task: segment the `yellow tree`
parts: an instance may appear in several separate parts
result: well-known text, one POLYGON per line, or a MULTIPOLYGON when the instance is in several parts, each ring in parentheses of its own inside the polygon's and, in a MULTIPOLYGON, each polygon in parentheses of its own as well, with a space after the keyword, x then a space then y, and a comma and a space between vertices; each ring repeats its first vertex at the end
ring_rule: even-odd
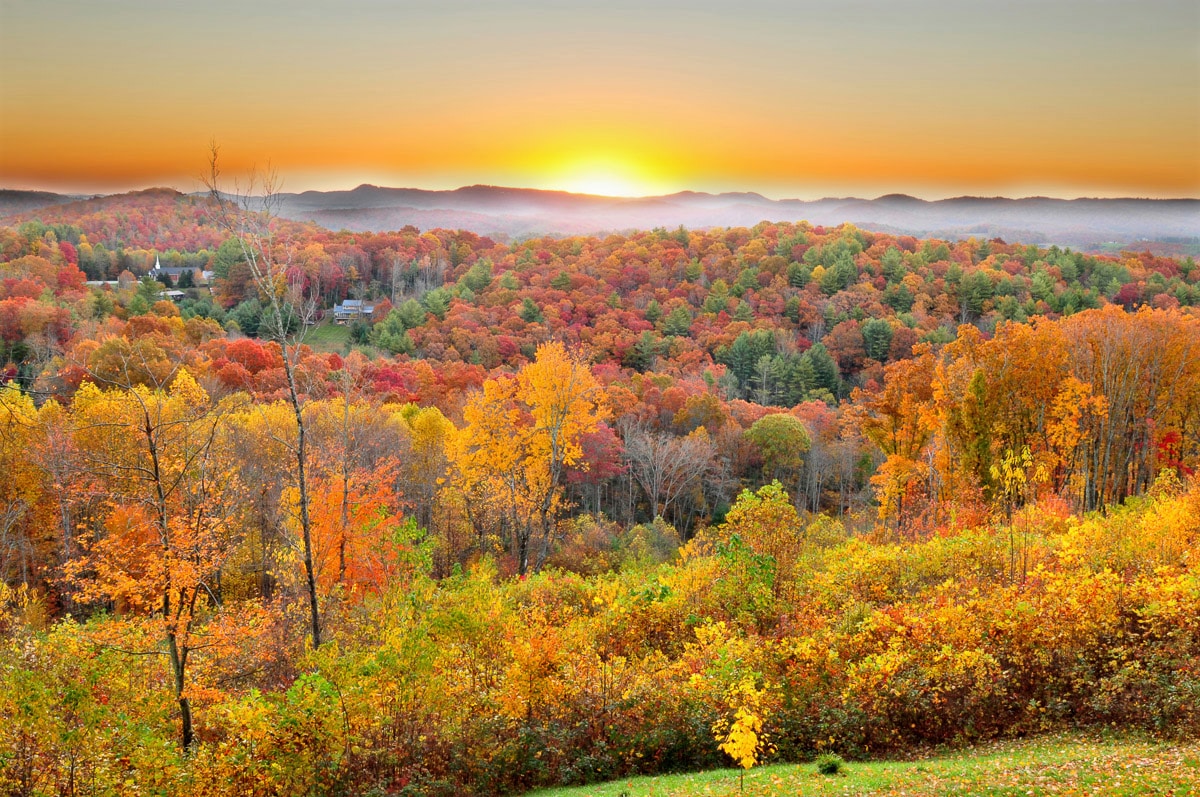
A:
MULTIPOLYGON (((538 347, 536 361, 522 368, 516 377, 485 381, 482 391, 472 396, 464 410, 465 427, 455 437, 451 455, 460 476, 460 485, 475 513, 482 511, 499 522, 501 535, 511 540, 520 574, 526 573, 530 564, 530 545, 535 533, 542 535, 536 564, 540 565, 549 551, 554 522, 562 504, 562 482, 565 471, 582 459, 581 436, 594 431, 609 414, 604 394, 584 360, 567 352, 561 343, 551 342, 538 347)), ((483 528, 480 517, 473 516, 478 531, 483 528)))
POLYGON ((929 470, 921 458, 937 427, 937 417, 933 401, 934 357, 927 343, 914 347, 914 357, 887 365, 883 390, 869 394, 857 388, 852 395, 853 405, 847 412, 847 421, 858 426, 864 436, 878 446, 887 459, 872 480, 879 493, 881 518, 885 520, 894 513, 898 530, 903 521, 904 501, 914 478, 929 470))
POLYGON ((36 582, 37 542, 31 534, 41 523, 30 523, 44 497, 43 481, 30 459, 29 451, 38 441, 37 411, 31 398, 23 394, 14 386, 0 386, 0 472, 5 476, 0 481, 0 582, 28 584, 36 582))
POLYGON ((189 747, 194 739, 189 668, 193 652, 211 646, 223 624, 220 584, 221 566, 237 545, 230 532, 235 509, 240 503, 232 468, 215 445, 222 408, 216 406, 186 370, 180 370, 167 389, 151 389, 140 384, 124 390, 85 383, 73 398, 76 443, 107 495, 107 510, 101 531, 90 541, 81 540, 85 554, 67 565, 65 574, 78 585, 81 599, 111 603, 120 613, 147 618, 160 631, 171 670, 171 687, 180 712, 182 746, 189 747), (199 641, 198 625, 209 625, 209 641, 199 641))
POLYGON ((744 790, 744 772, 753 767, 766 755, 774 752, 774 746, 770 744, 768 736, 763 732, 764 719, 767 713, 764 704, 765 689, 756 688, 754 677, 747 676, 731 686, 727 693, 727 700, 736 708, 733 721, 724 716, 714 724, 712 730, 721 750, 731 757, 742 769, 739 775, 739 789, 744 790))
POLYGON ((728 513, 720 534, 726 537, 736 534, 757 554, 770 556, 775 564, 773 590, 777 597, 790 592, 797 566, 803 551, 803 529, 798 515, 786 491, 777 480, 754 492, 744 490, 728 513))

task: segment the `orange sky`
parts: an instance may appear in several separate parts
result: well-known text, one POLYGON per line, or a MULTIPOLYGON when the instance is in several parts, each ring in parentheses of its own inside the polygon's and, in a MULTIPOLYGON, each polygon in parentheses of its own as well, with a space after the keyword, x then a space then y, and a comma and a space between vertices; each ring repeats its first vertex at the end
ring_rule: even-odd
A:
POLYGON ((0 0, 0 187, 110 192, 161 184, 194 191, 211 139, 220 142, 227 174, 271 161, 289 190, 349 188, 360 183, 436 188, 482 183, 630 194, 754 189, 775 198, 906 192, 918 195, 1200 196, 1200 4, 1173 0, 1040 2, 1032 0, 744 0, 736 4, 709 0, 522 0, 506 3, 271 0, 177 4, 145 1, 0 0))

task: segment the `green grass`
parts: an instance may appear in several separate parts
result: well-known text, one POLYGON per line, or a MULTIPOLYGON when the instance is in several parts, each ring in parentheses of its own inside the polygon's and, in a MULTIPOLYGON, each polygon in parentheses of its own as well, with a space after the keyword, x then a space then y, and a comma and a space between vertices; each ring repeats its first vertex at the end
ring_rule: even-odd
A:
POLYGON ((350 326, 337 325, 331 322, 325 322, 307 330, 303 341, 315 351, 326 352, 343 352, 350 340, 350 326))
MULTIPOLYGON (((989 743, 971 748, 900 761, 848 762, 839 776, 818 775, 814 764, 764 766, 745 773, 744 795, 964 795, 1042 795, 1077 794, 1132 795, 1200 795, 1200 742, 1161 742, 1135 736, 1062 733, 1021 740, 989 743)), ((633 778, 582 787, 551 789, 533 793, 540 797, 675 797, 739 795, 739 773, 733 769, 691 774, 633 778)))

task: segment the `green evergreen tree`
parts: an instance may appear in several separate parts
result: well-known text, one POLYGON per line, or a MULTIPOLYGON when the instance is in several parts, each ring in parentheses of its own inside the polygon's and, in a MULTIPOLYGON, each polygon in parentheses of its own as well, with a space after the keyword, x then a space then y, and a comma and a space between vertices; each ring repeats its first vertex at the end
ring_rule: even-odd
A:
POLYGON ((885 319, 869 319, 861 325, 861 331, 867 356, 880 362, 885 362, 889 351, 894 332, 891 325, 885 319))
POLYGON ((449 308, 450 294, 445 288, 439 287, 424 294, 421 300, 421 302, 427 311, 437 317, 439 320, 444 318, 449 308))
POLYGON ((836 397, 840 395, 840 376, 836 362, 822 343, 817 343, 804 353, 803 359, 807 361, 813 373, 812 389, 826 390, 832 395, 836 397))
POLYGON ((378 323, 370 333, 370 343, 393 354, 411 354, 414 349, 413 341, 408 334, 406 325, 401 310, 393 309, 382 321, 378 323))
POLYGON ((662 316, 662 309, 657 300, 652 299, 647 305, 644 311, 644 316, 646 320, 652 324, 656 324, 662 316))
POLYGON ((544 322, 544 318, 538 305, 529 297, 524 297, 521 308, 518 313, 521 318, 527 323, 540 323, 544 322))
POLYGON ((906 271, 903 259, 902 254, 896 247, 892 246, 887 249, 881 259, 882 271, 888 283, 899 283, 905 275, 906 271))
POLYGON ((427 311, 418 301, 410 298, 404 302, 397 308, 393 310, 398 316, 405 329, 413 329, 423 325, 427 316, 427 311))
POLYGON ((692 320, 691 314, 685 306, 681 305, 677 305, 666 318, 663 323, 663 334, 670 336, 680 337, 689 335, 692 320))

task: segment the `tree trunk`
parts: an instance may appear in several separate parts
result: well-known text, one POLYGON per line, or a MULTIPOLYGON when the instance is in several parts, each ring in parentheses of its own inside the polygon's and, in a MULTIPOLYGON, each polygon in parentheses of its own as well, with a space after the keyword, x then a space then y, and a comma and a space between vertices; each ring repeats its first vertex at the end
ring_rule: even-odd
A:
POLYGON ((290 362, 290 358, 285 354, 284 359, 286 366, 291 401, 298 425, 297 450, 298 486, 304 562, 309 603, 311 630, 314 648, 318 648, 322 643, 317 590, 312 553, 311 522, 309 508, 309 495, 307 487, 306 462, 306 432, 301 407, 295 385, 294 369, 290 362))

